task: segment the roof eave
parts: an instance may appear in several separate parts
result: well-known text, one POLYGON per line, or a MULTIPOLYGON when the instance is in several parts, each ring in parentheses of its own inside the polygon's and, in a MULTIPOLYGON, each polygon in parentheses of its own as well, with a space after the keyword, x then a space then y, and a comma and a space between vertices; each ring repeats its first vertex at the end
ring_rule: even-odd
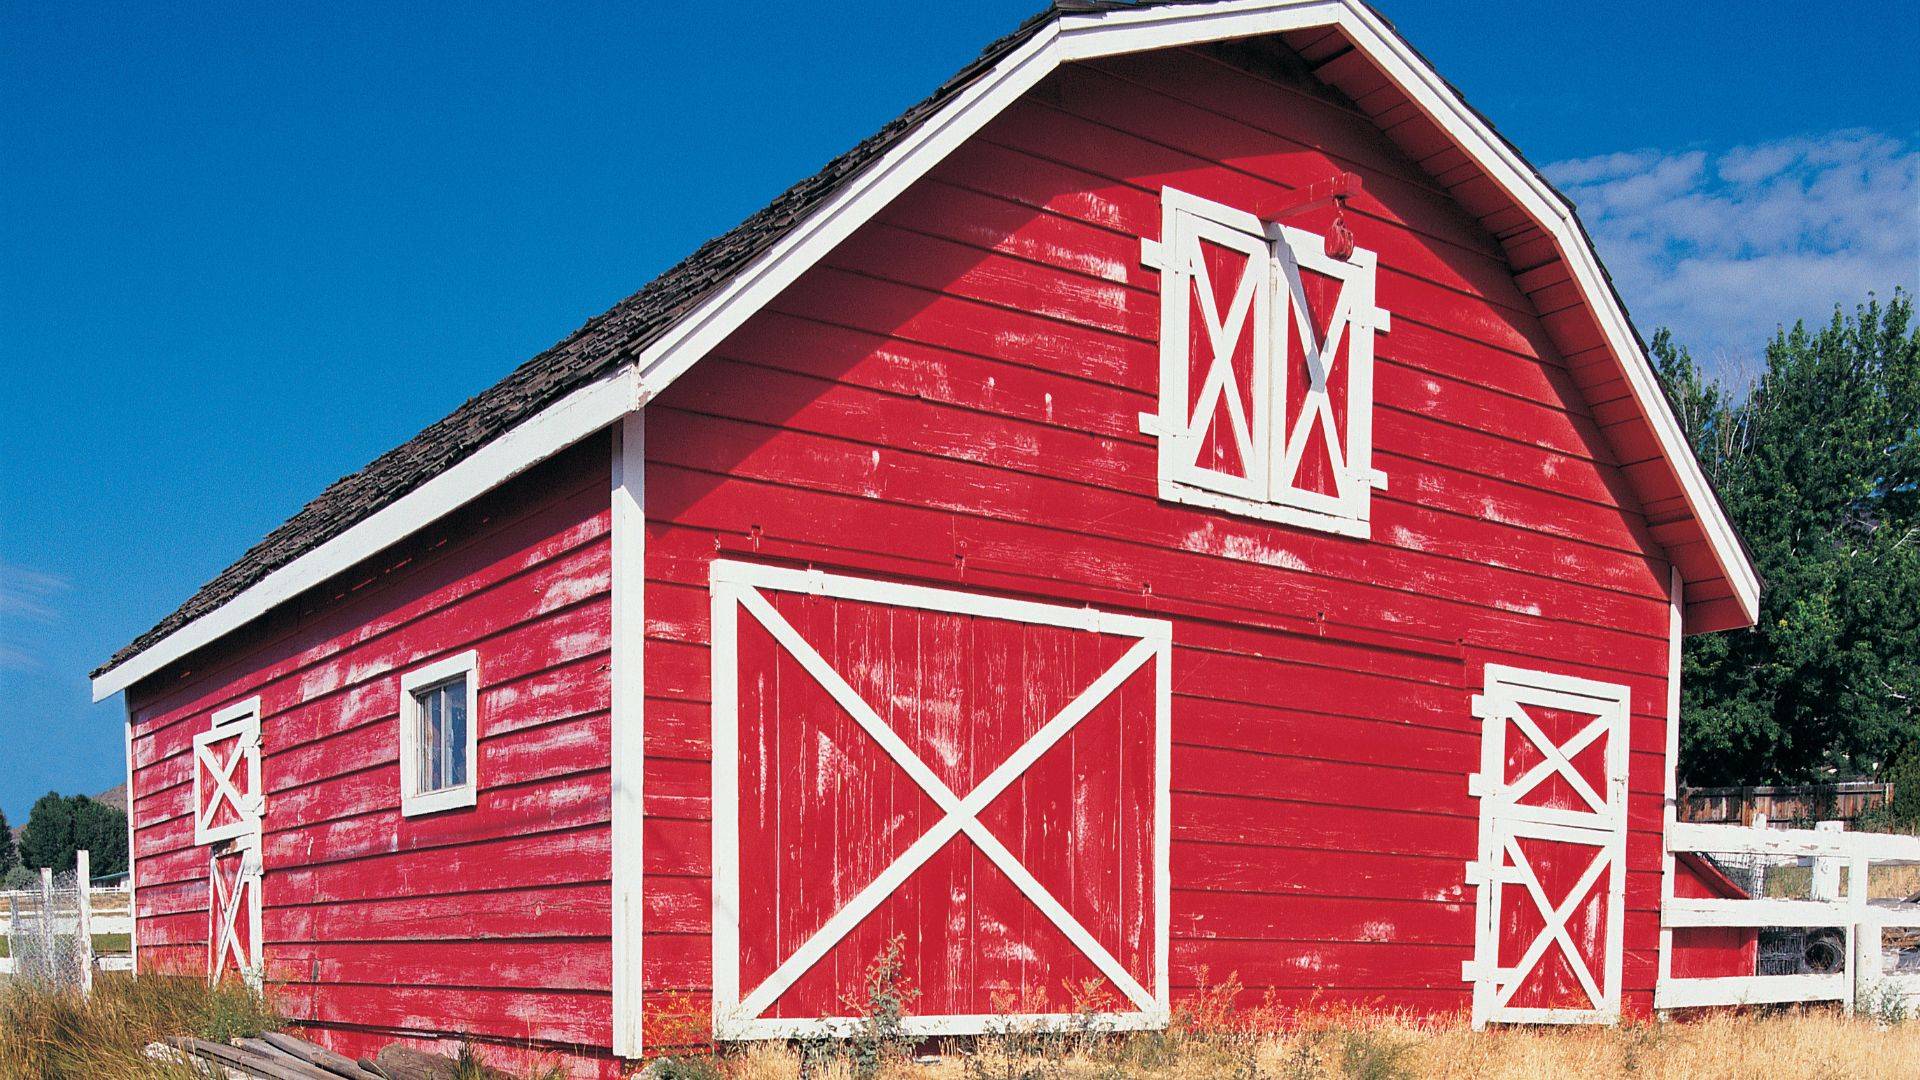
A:
POLYGON ((1748 625, 1757 619, 1760 581, 1743 544, 1693 455, 1637 336, 1569 201, 1542 177, 1381 17, 1359 0, 1206 0, 1134 7, 1087 4, 1088 10, 1055 12, 1027 22, 948 83, 960 85, 938 108, 820 200, 772 243, 654 334, 616 369, 552 405, 350 528, 311 549, 220 605, 94 674, 95 700, 117 693, 262 614, 651 400, 852 232, 1041 79, 1065 62, 1322 27, 1338 27, 1550 234, 1596 317, 1748 625))

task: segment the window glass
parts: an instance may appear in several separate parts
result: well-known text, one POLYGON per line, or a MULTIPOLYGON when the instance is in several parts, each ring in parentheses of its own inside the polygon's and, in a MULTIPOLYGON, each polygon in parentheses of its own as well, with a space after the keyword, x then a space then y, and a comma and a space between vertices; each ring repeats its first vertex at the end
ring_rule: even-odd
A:
POLYGON ((465 785, 468 776, 466 724, 466 682, 464 676, 416 691, 418 732, 416 741, 418 793, 427 793, 465 785))

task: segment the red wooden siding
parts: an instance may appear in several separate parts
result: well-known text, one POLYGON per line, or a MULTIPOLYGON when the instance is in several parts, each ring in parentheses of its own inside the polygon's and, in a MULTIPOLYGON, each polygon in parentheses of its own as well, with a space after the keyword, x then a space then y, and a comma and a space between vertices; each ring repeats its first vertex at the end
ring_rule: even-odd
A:
POLYGON ((149 680, 134 695, 133 792, 140 956, 143 969, 203 972, 207 955, 207 849, 194 846, 188 747, 214 710, 259 694, 266 803, 263 886, 267 989, 287 1015, 344 1046, 364 1049, 406 1033, 605 1047, 609 1033, 608 663, 608 441, 596 437, 350 575, 191 669, 149 680), (402 672, 471 647, 479 652, 478 806, 407 818, 399 814, 398 697, 402 672))
POLYGON ((1625 991, 1630 1013, 1650 1008, 1658 921, 1668 570, 1620 471, 1497 243, 1355 112, 1193 52, 1136 56, 1063 70, 995 121, 648 407, 646 982, 657 1015, 665 993, 705 994, 709 985, 708 566, 713 557, 812 564, 846 573, 1079 603, 1173 620, 1173 983, 1178 994, 1234 971, 1255 994, 1271 986, 1285 1002, 1330 996, 1450 1012, 1468 1003, 1460 967, 1472 954, 1472 899, 1462 868, 1474 856, 1478 807, 1465 786, 1480 740, 1467 698, 1480 673, 1465 655, 1629 685, 1632 697, 1625 991), (1155 449, 1136 419, 1157 407, 1157 274, 1140 263, 1140 238, 1158 235, 1161 184, 1255 211, 1338 169, 1361 173, 1367 193, 1348 214, 1361 245, 1380 252, 1379 304, 1393 313, 1393 330, 1377 338, 1375 464, 1391 481, 1374 495, 1372 540, 1350 540, 1163 503, 1155 498, 1155 449))
MULTIPOLYGON (((1685 927, 1672 930, 1671 975, 1678 978, 1749 976, 1756 974, 1759 930, 1745 927, 1685 927)), ((1675 856, 1674 894, 1677 898, 1744 899, 1749 894, 1700 854, 1687 852, 1675 856)))

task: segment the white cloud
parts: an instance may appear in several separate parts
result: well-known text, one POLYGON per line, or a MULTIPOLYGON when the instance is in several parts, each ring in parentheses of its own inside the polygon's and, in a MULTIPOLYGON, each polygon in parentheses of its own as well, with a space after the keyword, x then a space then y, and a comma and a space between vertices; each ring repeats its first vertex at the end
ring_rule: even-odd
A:
POLYGON ((45 625, 57 620, 57 613, 51 604, 52 598, 70 588, 70 583, 63 577, 0 560, 0 669, 20 669, 39 666, 39 657, 33 646, 22 639, 30 639, 34 636, 29 624, 45 625))
POLYGON ((1872 291, 1885 298, 1897 284, 1912 290, 1920 280, 1920 144, 1869 131, 1844 131, 1733 148, 1722 152, 1641 150, 1559 162, 1544 171, 1578 206, 1602 257, 1644 334, 1666 325, 1703 360, 1740 369, 1757 357, 1775 328, 1801 319, 1822 324, 1838 303, 1849 311, 1872 291))

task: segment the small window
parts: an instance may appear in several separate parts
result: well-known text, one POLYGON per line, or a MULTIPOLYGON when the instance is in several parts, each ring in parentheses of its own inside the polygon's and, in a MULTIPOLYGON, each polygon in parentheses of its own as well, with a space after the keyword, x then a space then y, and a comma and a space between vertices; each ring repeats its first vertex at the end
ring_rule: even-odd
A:
POLYGON ((470 651, 407 673, 401 678, 401 757, 402 813, 409 816, 476 804, 477 714, 477 652, 470 651))
POLYGON ((1375 306, 1376 254, 1359 248, 1342 260, 1324 253, 1325 238, 1168 187, 1163 190, 1162 237, 1143 243, 1143 262, 1162 271, 1160 411, 1142 416, 1142 429, 1159 439, 1159 492, 1162 499, 1357 537, 1369 535, 1371 490, 1386 486, 1386 476, 1372 467, 1373 335, 1389 328, 1389 314, 1375 306))

